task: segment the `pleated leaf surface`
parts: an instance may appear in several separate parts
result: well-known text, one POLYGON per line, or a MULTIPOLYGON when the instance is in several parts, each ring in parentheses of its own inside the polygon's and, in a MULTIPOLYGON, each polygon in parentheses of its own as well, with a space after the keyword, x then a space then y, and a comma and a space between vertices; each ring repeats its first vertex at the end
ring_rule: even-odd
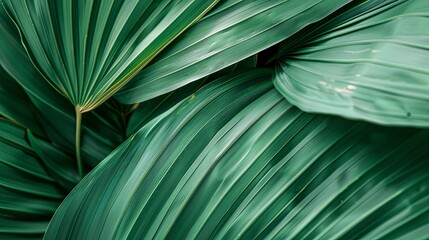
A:
POLYGON ((62 201, 65 196, 65 192, 48 173, 45 169, 42 163, 26 140, 26 131, 21 127, 7 120, 0 118, 0 213, 0 239, 41 239, 53 214, 62 201))
POLYGON ((64 95, 82 112, 88 111, 96 107, 106 100, 127 82, 176 37, 194 22, 204 15, 217 1, 195 0, 172 0, 149 1, 129 0, 95 1, 75 0, 71 1, 7 0, 2 0, 3 4, 19 29, 28 54, 31 58, 33 63, 52 87, 64 95))
POLYGON ((144 69, 116 94, 117 99, 124 103, 130 104, 147 100, 174 90, 189 83, 197 80, 257 53, 289 37, 307 25, 320 20, 350 1, 320 0, 303 1, 299 0, 226 0, 219 3, 211 12, 185 32, 164 51, 160 56, 155 59, 151 65, 144 69))
POLYGON ((56 212, 48 228, 45 239, 284 239, 422 239, 428 238, 429 194, 429 131, 409 128, 391 128, 351 121, 336 117, 305 113, 289 103, 273 87, 270 82, 271 72, 266 70, 254 70, 228 76, 213 82, 150 122, 113 152, 79 183, 56 212))

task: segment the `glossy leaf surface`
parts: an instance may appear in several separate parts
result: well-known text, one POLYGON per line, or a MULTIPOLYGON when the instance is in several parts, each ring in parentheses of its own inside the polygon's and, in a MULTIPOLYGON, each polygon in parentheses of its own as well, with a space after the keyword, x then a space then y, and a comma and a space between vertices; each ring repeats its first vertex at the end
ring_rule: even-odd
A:
POLYGON ((144 125, 157 116, 163 113, 178 103, 185 98, 192 96, 200 88, 204 85, 220 77, 233 72, 238 72, 250 69, 256 67, 257 61, 257 56, 254 55, 230 66, 192 83, 175 90, 174 91, 138 104, 135 110, 129 115, 131 115, 127 123, 127 136, 129 136, 137 131, 144 126, 144 125))
MULTIPOLYGON (((289 51, 280 62, 276 72, 275 86, 285 97, 289 101, 305 111, 338 115, 348 118, 365 120, 385 125, 429 127, 429 3, 425 0, 414 1, 367 1, 336 16, 330 21, 318 28, 311 29, 297 50, 289 51), (314 39, 310 41, 312 34, 314 39)), ((286 41, 283 45, 285 53, 288 47, 296 47, 291 45, 296 43, 286 41)))
POLYGON ((429 149, 425 146, 429 139, 429 132, 425 130, 383 127, 326 116, 304 113, 286 101, 270 84, 270 71, 256 70, 222 79, 207 86, 149 123, 106 158, 69 195, 56 213, 48 229, 45 239, 224 239, 339 239, 423 239, 429 236, 427 231, 429 212, 429 149))
POLYGON ((188 30, 163 52, 161 56, 155 59, 153 64, 142 71, 119 92, 116 96, 119 101, 129 104, 144 101, 161 95, 174 90, 191 82, 195 81, 265 49, 285 39, 307 25, 323 18, 350 1, 320 0, 309 1, 293 0, 273 0, 269 1, 263 0, 228 0, 222 2, 206 16, 188 30))

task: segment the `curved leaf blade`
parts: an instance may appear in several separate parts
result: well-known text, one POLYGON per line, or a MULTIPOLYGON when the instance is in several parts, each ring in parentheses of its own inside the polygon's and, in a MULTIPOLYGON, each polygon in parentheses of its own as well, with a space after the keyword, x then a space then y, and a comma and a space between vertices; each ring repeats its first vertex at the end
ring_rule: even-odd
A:
MULTIPOLYGON (((127 234, 133 226, 125 221, 120 221, 125 206, 123 201, 127 201, 129 195, 123 191, 123 184, 130 184, 134 185, 137 175, 121 177, 114 172, 128 172, 135 167, 144 172, 134 173, 145 175, 145 168, 157 163, 156 159, 160 157, 165 160, 170 159, 168 164, 175 164, 177 156, 183 159, 196 157, 198 152, 202 150, 216 132, 210 129, 219 128, 228 121, 229 116, 233 115, 248 103, 268 90, 271 84, 266 83, 254 84, 270 77, 270 71, 259 71, 241 74, 230 78, 226 78, 219 80, 222 84, 212 85, 198 92, 195 97, 183 100, 183 104, 176 106, 169 111, 172 117, 164 120, 163 115, 153 120, 141 131, 133 136, 114 151, 117 156, 121 155, 124 159, 137 159, 135 155, 130 153, 125 149, 136 149, 151 149, 155 150, 144 153, 149 161, 138 163, 137 161, 131 164, 127 161, 123 161, 123 165, 107 169, 101 166, 111 165, 111 161, 103 161, 94 169, 99 169, 90 173, 82 181, 91 181, 89 177, 94 174, 98 176, 117 176, 109 179, 108 184, 99 188, 89 196, 89 192, 96 190, 89 186, 80 185, 86 190, 74 188, 72 195, 78 194, 83 197, 87 196, 96 201, 106 197, 111 194, 123 196, 117 202, 109 197, 103 206, 93 218, 81 218, 93 207, 89 205, 74 205, 80 200, 71 197, 63 203, 63 210, 59 209, 57 216, 58 220, 52 220, 51 225, 52 231, 45 236, 46 239, 61 238, 114 238, 118 231, 127 234), (73 208, 83 221, 78 230, 64 226, 76 223, 72 216, 63 218, 63 211, 67 212, 73 208), (146 141, 142 146, 140 141, 148 134, 158 136, 152 141, 146 141), (183 141, 174 137, 174 135, 191 137, 195 135, 202 136, 196 141, 188 137, 183 141), (106 224, 97 224, 99 217, 108 217, 106 224), (160 147, 173 154, 169 157, 156 149, 160 147), (216 97, 222 95, 232 104, 225 104, 216 97), (185 147, 189 148, 190 142, 194 151, 184 151, 188 154, 182 154, 185 147), (192 107, 193 111, 186 110, 180 105, 192 107), (108 211, 101 210, 105 207, 114 211, 110 215, 108 211), (186 127, 189 120, 193 122, 192 128, 186 127), (167 139, 161 138, 166 133, 172 133, 167 139), (166 121, 165 124, 156 124, 160 121, 166 121), (132 139, 140 139, 136 143, 132 139), (80 191, 86 192, 80 195, 80 191), (113 188, 108 187, 111 183, 113 188), (240 97, 236 98, 238 92, 240 97), (116 183, 121 183, 115 187, 116 183)), ((183 162, 183 169, 192 162, 183 162)), ((131 218, 139 216, 132 213, 131 218)), ((151 184, 145 181, 144 185, 151 184)), ((136 187, 130 186, 130 190, 136 187)), ((152 192, 154 186, 150 186, 152 192)), ((173 181, 178 179, 172 178, 173 181)))
POLYGON ((269 83, 270 72, 255 70, 214 82, 148 124, 112 153, 84 179, 65 200, 50 223, 45 239, 114 239, 135 238, 162 239, 166 238, 185 239, 253 239, 257 238, 306 239, 366 238, 370 239, 411 236, 426 238, 429 234, 418 229, 428 226, 429 204, 429 172, 428 149, 425 145, 429 140, 429 132, 425 130, 383 127, 326 116, 304 113, 287 102, 269 83), (260 82, 259 86, 248 82, 260 82))
POLYGON ((258 0, 244 0, 240 1, 231 0, 223 2, 209 14, 190 28, 161 54, 152 64, 143 70, 116 94, 116 98, 121 102, 129 104, 144 101, 164 94, 208 75, 259 52, 289 37, 305 26, 323 18, 349 1, 324 1, 274 0, 270 1, 258 0))
POLYGON ((220 77, 233 72, 240 72, 256 67, 257 60, 257 56, 254 55, 208 76, 204 78, 194 82, 175 90, 174 91, 135 105, 139 105, 131 113, 127 125, 127 137, 135 133, 147 123, 156 117, 186 98, 193 95, 196 91, 204 85, 220 77))
POLYGON ((293 52, 289 52, 280 62, 276 70, 275 86, 285 97, 289 101, 305 111, 338 115, 347 118, 360 119, 385 125, 428 127, 429 123, 429 86, 429 72, 427 67, 429 44, 429 5, 423 0, 415 1, 379 1, 377 5, 372 1, 365 2, 361 5, 348 10, 323 27, 325 32, 319 33, 315 29, 314 34, 319 34, 316 38, 293 52))

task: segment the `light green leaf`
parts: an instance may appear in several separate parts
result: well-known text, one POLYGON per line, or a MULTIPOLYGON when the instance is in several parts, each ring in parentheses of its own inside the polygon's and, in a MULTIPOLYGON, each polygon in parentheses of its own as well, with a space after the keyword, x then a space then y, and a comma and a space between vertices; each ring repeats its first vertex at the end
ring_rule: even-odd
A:
POLYGON ((149 123, 117 149, 80 182, 59 208, 48 227, 45 239, 289 239, 369 239, 411 237, 421 239, 429 237, 429 233, 421 230, 428 227, 429 207, 429 149, 425 146, 429 139, 429 130, 381 127, 334 117, 304 113, 286 101, 270 84, 271 72, 263 70, 254 70, 215 81, 149 123))
MULTIPOLYGON (((65 96, 83 113, 96 107, 106 100, 127 82, 167 45, 194 22, 204 15, 218 0, 195 0, 179 0, 141 1, 137 0, 121 1, 103 1, 97 2, 81 0, 69 1, 9 0, 2 0, 7 12, 18 26, 28 53, 31 57, 32 61, 51 85, 65 96)), ((23 64, 13 59, 8 59, 14 64, 23 64)))
POLYGON ((296 50, 296 41, 285 42, 281 48, 287 53, 280 62, 276 71, 275 86, 285 97, 290 102, 305 111, 338 115, 346 118, 361 119, 380 124, 387 125, 429 127, 429 27, 429 3, 425 0, 413 1, 366 1, 360 5, 351 8, 321 26, 310 29, 308 34, 303 38, 300 46, 296 50))
POLYGON ((174 90, 191 82, 195 81, 265 49, 289 37, 307 25, 320 20, 350 1, 320 0, 305 1, 297 0, 273 0, 269 1, 263 0, 228 0, 223 2, 210 13, 189 29, 170 46, 149 66, 142 71, 119 92, 116 96, 119 101, 129 104, 144 101, 161 95, 174 90))
POLYGON ((6 120, 0 119, 0 215, 0 238, 5 239, 23 239, 42 238, 51 217, 62 200, 65 196, 64 192, 50 175, 45 170, 43 166, 25 139, 25 130, 6 120))

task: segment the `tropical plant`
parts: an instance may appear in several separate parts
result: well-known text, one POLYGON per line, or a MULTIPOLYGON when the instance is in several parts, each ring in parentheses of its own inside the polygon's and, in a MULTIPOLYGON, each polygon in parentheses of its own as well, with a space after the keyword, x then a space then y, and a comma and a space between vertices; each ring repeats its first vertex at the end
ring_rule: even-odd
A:
POLYGON ((122 0, 0 0, 0 185, 0 239, 360 239, 429 239, 429 58, 429 2, 425 0, 162 0, 155 1, 122 0))

